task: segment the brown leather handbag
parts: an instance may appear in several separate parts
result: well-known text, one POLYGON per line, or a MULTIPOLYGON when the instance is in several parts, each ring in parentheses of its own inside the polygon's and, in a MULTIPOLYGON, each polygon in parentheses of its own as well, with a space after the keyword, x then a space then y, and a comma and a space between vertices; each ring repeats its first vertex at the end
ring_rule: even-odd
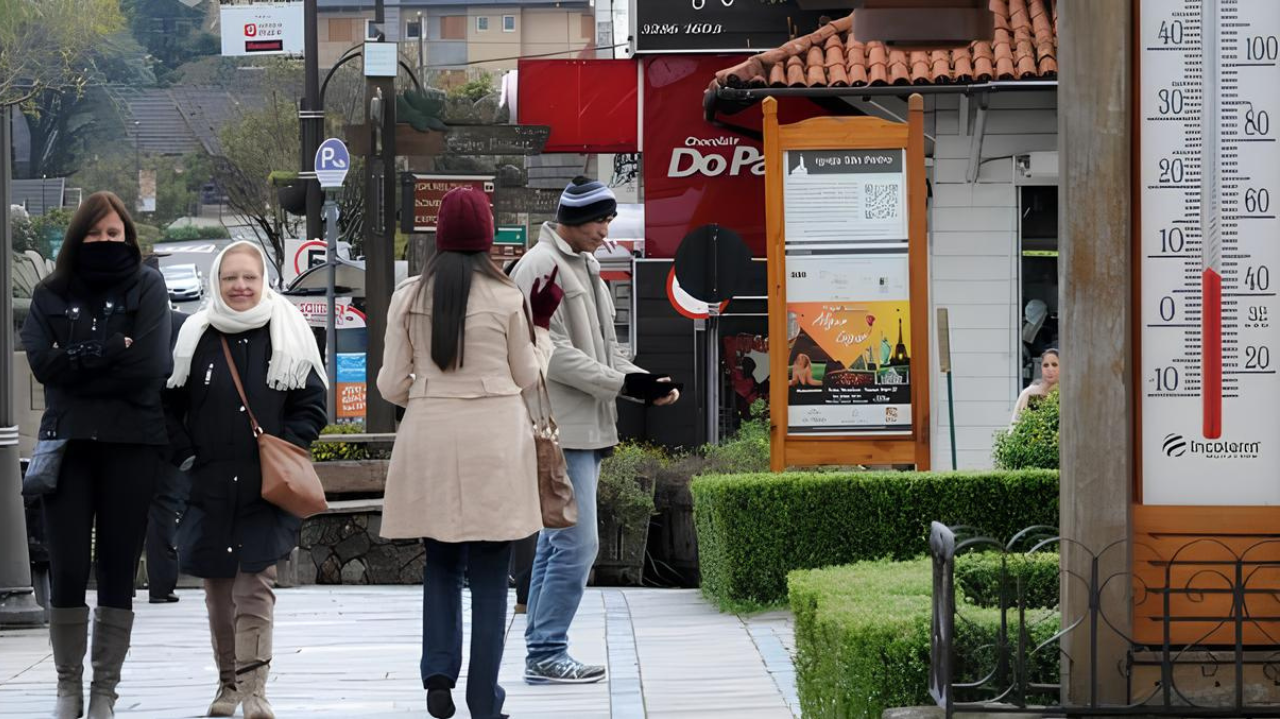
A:
POLYGON ((258 443, 262 479, 260 492, 263 499, 293 515, 303 519, 324 512, 328 508, 322 484, 312 464, 309 452, 285 440, 266 433, 257 420, 250 406, 227 341, 224 335, 221 340, 225 357, 234 383, 250 421, 252 431, 258 443))
POLYGON ((551 413, 549 396, 545 378, 540 376, 538 381, 537 412, 531 410, 537 459, 537 467, 543 527, 551 529, 562 529, 576 525, 578 518, 578 510, 573 488, 558 437, 558 428, 551 413))
MULTIPOLYGON (((540 372, 535 404, 529 408, 533 424, 542 519, 544 527, 550 529, 562 529, 575 526, 578 518, 578 510, 573 488, 559 441, 558 428, 552 416, 551 405, 545 377, 540 372)), ((536 344, 536 336, 527 299, 524 308, 531 343, 536 344)))

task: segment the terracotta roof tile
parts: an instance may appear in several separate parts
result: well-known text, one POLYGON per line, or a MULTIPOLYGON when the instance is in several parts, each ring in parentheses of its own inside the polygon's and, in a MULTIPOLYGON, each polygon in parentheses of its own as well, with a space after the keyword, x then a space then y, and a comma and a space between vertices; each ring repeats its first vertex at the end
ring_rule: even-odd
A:
POLYGON ((787 60, 787 70, 786 83, 792 87, 802 87, 806 86, 806 81, 803 64, 799 57, 793 56, 787 60))
POLYGON ((989 0, 994 20, 991 38, 977 38, 967 46, 945 49, 919 49, 888 47, 878 40, 864 44, 849 37, 855 13, 827 24, 815 31, 716 74, 715 87, 757 86, 796 87, 911 85, 945 84, 1056 78, 1058 0, 989 0))

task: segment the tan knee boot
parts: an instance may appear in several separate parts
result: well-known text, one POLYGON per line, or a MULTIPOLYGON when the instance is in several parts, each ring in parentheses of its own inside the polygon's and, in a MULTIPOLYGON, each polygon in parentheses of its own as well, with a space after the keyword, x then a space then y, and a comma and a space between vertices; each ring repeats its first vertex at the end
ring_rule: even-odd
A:
POLYGON ((225 617, 215 616, 212 611, 209 616, 211 639, 214 653, 219 672, 219 680, 216 695, 206 714, 209 717, 232 717, 240 703, 236 677, 236 640, 234 618, 227 622, 225 617))
POLYGON ((56 608, 50 610, 50 639, 58 677, 56 706, 52 715, 53 719, 79 719, 84 713, 83 678, 84 658, 87 649, 89 613, 88 607, 56 608))
POLYGON ((265 695, 265 691, 272 653, 272 623, 260 617, 241 615, 236 618, 235 648, 239 697, 242 702, 244 719, 274 719, 275 715, 265 695))
POLYGON ((90 700, 87 719, 112 719, 114 715, 114 705, 118 696, 114 690, 120 680, 121 669, 129 649, 134 618, 133 611, 107 607, 98 607, 95 611, 91 656, 91 662, 94 672, 90 690, 90 700))

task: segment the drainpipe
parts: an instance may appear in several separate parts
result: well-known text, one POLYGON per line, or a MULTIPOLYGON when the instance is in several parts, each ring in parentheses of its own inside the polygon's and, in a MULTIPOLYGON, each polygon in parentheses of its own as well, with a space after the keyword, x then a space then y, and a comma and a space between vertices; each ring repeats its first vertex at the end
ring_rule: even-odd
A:
POLYGON ((971 139, 971 145, 967 177, 967 181, 971 184, 977 182, 980 173, 982 148, 984 140, 990 100, 988 93, 983 93, 977 96, 977 114, 974 133, 971 139))

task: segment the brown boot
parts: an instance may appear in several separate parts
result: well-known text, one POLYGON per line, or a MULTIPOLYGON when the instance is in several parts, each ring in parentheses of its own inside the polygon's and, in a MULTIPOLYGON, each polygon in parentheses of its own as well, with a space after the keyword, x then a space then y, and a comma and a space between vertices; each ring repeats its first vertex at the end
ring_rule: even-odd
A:
POLYGON ((84 658, 87 650, 89 609, 83 606, 74 608, 52 608, 50 612, 50 638, 58 677, 57 690, 57 701, 52 718, 57 719, 77 719, 84 714, 83 680, 84 658))
POLYGON ((133 611, 107 607, 98 607, 95 611, 91 656, 91 662, 94 672, 90 690, 90 700, 87 719, 112 719, 114 715, 114 705, 118 696, 114 690, 120 680, 121 669, 129 649, 134 618, 133 611))
POLYGON ((238 690, 242 705, 244 719, 274 719, 275 715, 265 695, 265 691, 272 654, 272 622, 260 617, 241 615, 236 618, 235 644, 238 690))
POLYGON ((240 702, 237 686, 236 673, 236 654, 234 616, 230 617, 230 622, 225 622, 224 617, 216 616, 211 612, 209 617, 211 637, 215 658, 219 671, 219 680, 216 695, 206 714, 209 717, 233 717, 240 702))

